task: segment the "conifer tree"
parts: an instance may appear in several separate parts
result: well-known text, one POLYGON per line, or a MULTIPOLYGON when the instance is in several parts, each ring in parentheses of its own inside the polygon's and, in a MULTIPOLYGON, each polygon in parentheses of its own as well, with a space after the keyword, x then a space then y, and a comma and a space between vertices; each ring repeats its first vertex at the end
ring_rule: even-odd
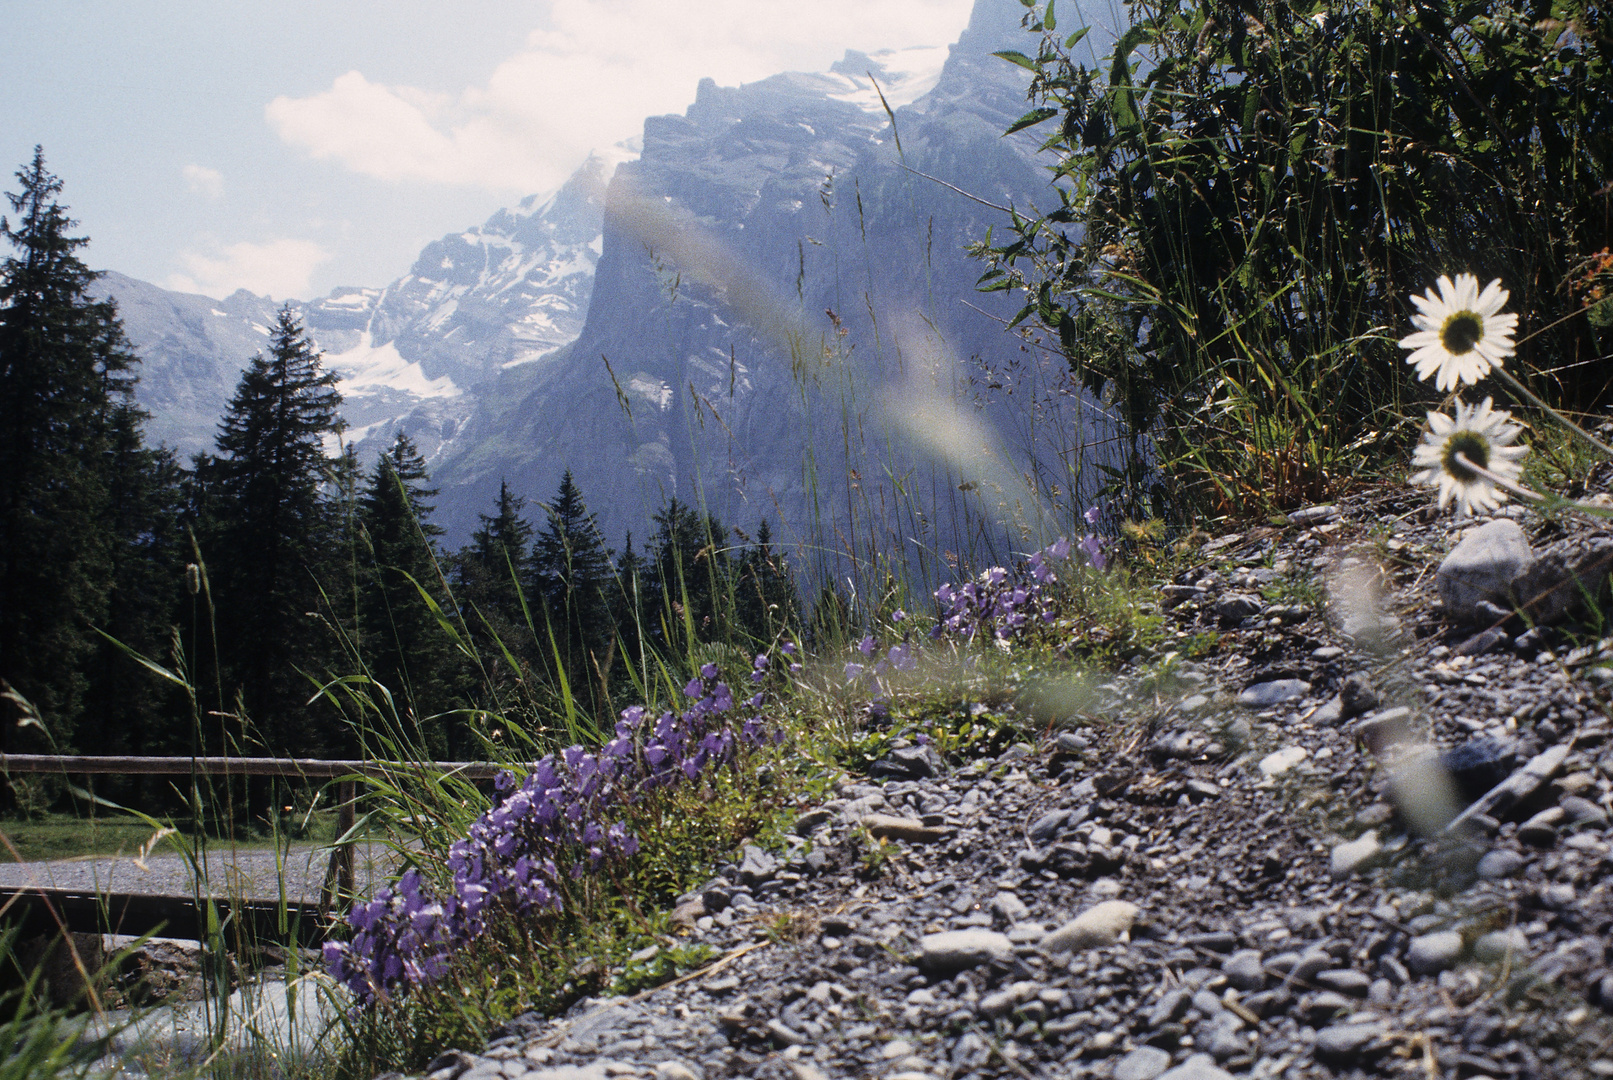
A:
POLYGON ((647 611, 656 637, 661 645, 681 649, 688 645, 686 628, 692 628, 695 641, 725 640, 731 628, 730 559, 720 543, 725 534, 720 521, 712 514, 703 519, 695 510, 674 497, 652 519, 657 527, 650 561, 647 611))
MULTIPOLYGON (((142 434, 146 413, 126 400, 115 405, 109 429, 108 494, 101 527, 110 542, 110 590, 101 628, 122 646, 138 654, 167 661, 172 643, 172 627, 184 587, 184 568, 192 553, 183 526, 182 471, 170 450, 147 448, 142 434)), ((96 721, 99 753, 171 754, 188 750, 191 711, 170 685, 155 679, 118 645, 101 638, 87 673, 86 715, 96 721)))
POLYGON ((306 756, 323 751, 330 740, 303 705, 310 695, 307 675, 320 657, 314 614, 323 606, 322 583, 335 564, 335 517, 325 490, 337 462, 326 452, 325 436, 341 431, 336 375, 327 371, 289 306, 281 310, 266 353, 258 354, 243 374, 220 427, 217 442, 219 454, 204 485, 215 520, 210 530, 220 645, 247 709, 269 750, 306 756))
POLYGON ((478 514, 480 526, 473 534, 471 544, 461 551, 458 561, 459 581, 463 601, 473 610, 467 613, 473 634, 494 633, 515 652, 531 637, 526 630, 527 620, 519 585, 534 527, 521 515, 526 499, 514 494, 503 480, 494 515, 478 514))
MULTIPOLYGON (((644 559, 635 551, 631 530, 626 535, 624 549, 616 563, 613 586, 610 591, 610 609, 619 651, 624 652, 630 665, 638 669, 642 678, 646 660, 645 649, 649 643, 644 636, 645 626, 644 592, 647 586, 644 559)), ((629 679, 631 673, 623 668, 618 681, 629 679)))
POLYGON ((799 625, 800 618, 798 594, 784 556, 773 549, 770 524, 763 518, 758 528, 754 545, 746 548, 737 573, 736 612, 741 628, 757 643, 770 642, 781 630, 799 625))
POLYGON ((399 719, 411 718, 406 734, 436 759, 449 756, 449 732, 443 717, 453 698, 452 656, 449 645, 419 589, 425 588, 441 607, 445 601, 439 586, 434 541, 444 530, 429 521, 436 489, 425 487, 429 473, 414 443, 400 430, 392 446, 380 456, 360 495, 359 516, 363 552, 357 608, 358 636, 370 675, 389 691, 399 719))
POLYGON ((548 520, 535 539, 530 565, 530 594, 541 603, 546 625, 539 634, 552 633, 552 642, 539 641, 539 652, 552 670, 557 652, 571 691, 587 710, 599 714, 605 709, 608 674, 614 652, 614 629, 606 594, 611 575, 611 555, 602 542, 595 514, 589 513, 569 469, 563 476, 555 501, 544 506, 548 520))
POLYGON ((32 728, 18 728, 15 706, 0 703, 0 751, 71 747, 84 689, 83 670, 95 648, 91 625, 104 617, 110 578, 109 540, 102 527, 108 495, 107 463, 112 413, 134 384, 129 371, 134 362, 112 304, 92 299, 87 290, 96 277, 75 254, 88 240, 68 235, 74 224, 57 200, 63 184, 46 167, 38 147, 31 162, 15 174, 21 190, 7 196, 16 220, 0 217, 0 234, 16 249, 0 263, 0 678, 37 707, 49 729, 48 739, 32 728))

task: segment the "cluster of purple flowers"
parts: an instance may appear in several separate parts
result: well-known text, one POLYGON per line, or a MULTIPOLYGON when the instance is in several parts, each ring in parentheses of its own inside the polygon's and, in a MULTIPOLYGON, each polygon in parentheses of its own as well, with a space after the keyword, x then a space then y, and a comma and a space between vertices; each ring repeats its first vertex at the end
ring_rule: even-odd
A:
MULTIPOLYGON (((1056 599, 1050 586, 1057 581, 1058 565, 1069 559, 1073 550, 1079 550, 1093 567, 1101 571, 1108 566, 1101 539, 1090 533, 1074 545, 1064 536, 1028 557, 1022 568, 1012 572, 1004 567, 992 567, 960 585, 949 583, 941 586, 934 594, 940 608, 940 618, 931 636, 938 638, 951 634, 971 641, 980 635, 1007 642, 1037 624, 1049 623, 1056 617, 1056 599)), ((1100 511, 1092 507, 1085 516, 1090 525, 1096 523, 1100 511)))
MULTIPOLYGON (((768 727, 757 713, 765 696, 760 691, 745 702, 749 714, 735 724, 736 703, 730 686, 719 680, 716 666, 707 663, 683 691, 694 702, 681 713, 669 710, 654 718, 640 705, 623 711, 613 738, 595 753, 577 745, 540 759, 522 782, 506 771, 495 779, 496 806, 473 822, 468 835, 450 848, 451 892, 436 897, 412 868, 367 904, 355 905, 348 920, 355 933, 349 943, 326 943, 327 970, 364 1004, 385 998, 395 988, 427 985, 444 975, 451 953, 484 933, 493 914, 561 909, 565 877, 576 879, 597 868, 605 859, 631 856, 639 844, 621 815, 644 792, 693 780, 710 768, 733 764, 740 744, 756 746, 768 739, 768 727)), ((764 654, 755 659, 753 681, 763 683, 770 663, 764 654)))

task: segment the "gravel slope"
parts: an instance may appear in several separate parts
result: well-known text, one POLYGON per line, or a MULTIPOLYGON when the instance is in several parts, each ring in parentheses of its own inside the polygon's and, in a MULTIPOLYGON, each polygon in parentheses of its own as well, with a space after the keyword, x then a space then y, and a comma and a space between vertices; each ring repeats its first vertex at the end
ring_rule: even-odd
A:
MULTIPOLYGON (((921 746, 895 751, 876 780, 849 777, 836 800, 802 817, 788 852, 752 850, 679 907, 685 941, 711 944, 725 959, 694 977, 629 999, 584 1000, 562 1019, 529 1014, 508 1025, 477 1053, 447 1052, 427 1071, 432 1080, 742 1077, 937 1080, 1014 1077, 1174 1080, 1399 1076, 1432 1080, 1613 1077, 1613 969, 1610 965, 1613 764, 1606 664, 1613 642, 1506 626, 1454 627, 1433 601, 1434 569, 1455 538, 1410 492, 1292 516, 1289 526, 1216 539, 1159 599, 1182 639, 1219 632, 1222 647, 1201 660, 1135 667, 1110 682, 1065 728, 993 760, 943 765, 921 746), (1452 830, 1439 822, 1505 780, 1514 796, 1452 830), (871 874, 865 832, 886 837, 889 857, 871 874)), ((1516 514, 1539 545, 1556 527, 1516 514)))

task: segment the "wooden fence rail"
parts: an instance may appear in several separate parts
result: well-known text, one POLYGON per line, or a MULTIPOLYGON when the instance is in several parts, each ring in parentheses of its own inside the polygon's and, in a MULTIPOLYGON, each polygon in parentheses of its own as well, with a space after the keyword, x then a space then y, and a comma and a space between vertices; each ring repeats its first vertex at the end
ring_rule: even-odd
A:
MULTIPOLYGON (((333 850, 319 909, 326 908, 325 897, 352 899, 354 888, 353 840, 348 836, 355 822, 355 778, 437 773, 470 780, 493 779, 505 766, 484 762, 395 762, 286 758, 21 755, 0 755, 0 774, 87 775, 143 775, 272 776, 289 779, 337 779, 338 843, 333 850)), ((71 929, 94 933, 105 929, 109 922, 138 929, 121 929, 120 933, 143 933, 164 923, 170 936, 184 937, 202 933, 202 922, 192 898, 103 893, 97 894, 31 887, 0 890, 0 909, 20 905, 34 913, 27 918, 37 921, 46 905, 53 906, 71 929)), ((241 899, 229 909, 264 932, 277 918, 273 904, 241 899)), ((313 917, 314 905, 292 905, 301 928, 295 935, 304 938, 321 922, 313 917)), ((281 935, 268 931, 264 936, 275 939, 281 935)))

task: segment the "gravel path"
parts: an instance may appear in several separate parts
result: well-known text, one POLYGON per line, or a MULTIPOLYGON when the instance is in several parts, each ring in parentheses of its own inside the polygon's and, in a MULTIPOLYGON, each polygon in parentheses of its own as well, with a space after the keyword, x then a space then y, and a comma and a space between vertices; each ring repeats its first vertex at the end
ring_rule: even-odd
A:
MULTIPOLYGON (((1099 698, 1056 730, 986 761, 941 763, 927 747, 903 746, 798 821, 786 851, 748 850, 676 911, 677 945, 706 944, 724 961, 682 982, 629 998, 586 998, 563 1018, 528 1014, 503 1026, 479 1052, 448 1051, 424 1072, 432 1080, 714 1080, 718 1078, 932 1080, 1336 1080, 1383 1076, 1438 1080, 1572 1080, 1613 1076, 1613 889, 1613 723, 1608 702, 1613 640, 1507 622, 1459 625, 1434 600, 1435 569, 1456 540, 1449 523, 1426 519, 1422 499, 1403 495, 1293 515, 1287 525, 1214 540, 1159 599, 1183 642, 1220 639, 1201 659, 1147 657, 1099 688, 1099 698), (1439 823, 1505 780, 1508 796, 1449 830, 1439 823), (887 839, 878 860, 869 859, 868 834, 887 839)), ((1557 527, 1513 510, 1538 549, 1560 537, 1557 527)))
MULTIPOLYGON (((137 863, 133 856, 96 856, 54 861, 0 864, 0 886, 34 886, 154 895, 190 895, 192 891, 190 864, 180 855, 159 855, 137 863)), ((214 846, 208 853, 208 875, 216 895, 273 900, 280 896, 275 851, 259 847, 231 850, 214 846)), ((312 844, 295 844, 282 856, 286 875, 286 898, 294 902, 317 902, 326 872, 329 850, 312 844)), ((384 878, 385 847, 366 843, 355 850, 355 879, 362 892, 384 878)))

